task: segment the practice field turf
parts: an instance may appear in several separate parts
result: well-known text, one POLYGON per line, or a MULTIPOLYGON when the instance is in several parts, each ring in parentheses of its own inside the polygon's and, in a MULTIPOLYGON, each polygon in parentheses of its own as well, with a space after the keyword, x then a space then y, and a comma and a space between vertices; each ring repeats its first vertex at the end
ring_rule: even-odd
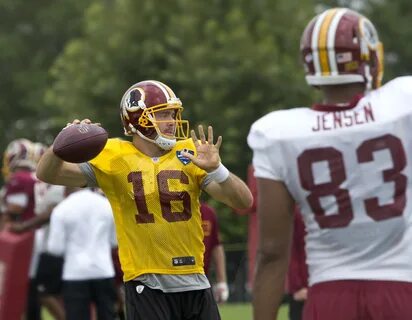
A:
MULTIPOLYGON (((227 304, 219 306, 222 320, 252 320, 252 309, 251 304, 227 304)), ((280 310, 277 320, 288 320, 287 313, 287 306, 283 306, 280 310)), ((54 319, 45 312, 44 310, 43 315, 44 315, 43 320, 52 320, 54 319)))
MULTIPOLYGON (((252 320, 252 309, 251 304, 227 304, 219 306, 222 320, 252 320)), ((277 320, 288 320, 287 313, 287 306, 282 306, 279 312, 277 320)))

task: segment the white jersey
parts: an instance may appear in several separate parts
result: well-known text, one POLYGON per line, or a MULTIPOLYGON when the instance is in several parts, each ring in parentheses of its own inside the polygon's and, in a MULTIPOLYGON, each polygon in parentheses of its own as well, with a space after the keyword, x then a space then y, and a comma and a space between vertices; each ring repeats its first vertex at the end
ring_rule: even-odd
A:
POLYGON ((35 207, 34 209, 36 214, 41 214, 47 211, 55 206, 62 201, 65 197, 65 186, 47 184, 43 182, 39 181, 35 187, 35 207))
MULTIPOLYGON (((34 187, 34 204, 35 202, 34 211, 36 215, 44 213, 51 207, 55 206, 64 199, 65 186, 47 184, 41 181, 37 181, 34 187)), ((35 230, 35 234, 33 247, 31 264, 29 270, 29 277, 34 278, 36 274, 39 262, 40 254, 46 251, 48 231, 48 224, 47 224, 35 230)))
POLYGON ((334 112, 316 111, 307 107, 273 112, 254 122, 248 137, 248 142, 254 153, 255 176, 284 182, 302 212, 307 230, 306 247, 310 278, 310 284, 339 279, 368 279, 412 282, 412 77, 400 77, 361 98, 353 108, 334 112))
POLYGON ((63 269, 62 280, 84 280, 110 278, 114 277, 114 268, 111 253, 111 249, 117 246, 115 229, 112 211, 109 201, 103 196, 94 192, 89 189, 84 189, 71 194, 56 206, 51 217, 49 237, 47 241, 47 246, 48 252, 54 255, 63 255, 65 260, 63 269))

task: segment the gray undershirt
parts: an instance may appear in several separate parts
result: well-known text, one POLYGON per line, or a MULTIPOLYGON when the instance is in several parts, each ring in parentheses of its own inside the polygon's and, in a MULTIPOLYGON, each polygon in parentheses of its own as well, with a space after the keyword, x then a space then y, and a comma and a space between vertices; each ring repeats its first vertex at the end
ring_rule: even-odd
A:
MULTIPOLYGON (((145 274, 133 279, 141 282, 152 289, 157 289, 162 291, 171 293, 174 292, 180 292, 206 289, 211 287, 207 277, 203 274, 196 273, 192 274, 177 275, 161 274, 145 274)), ((78 165, 86 178, 87 182, 87 187, 99 187, 93 169, 89 163, 82 163, 78 165)), ((204 185, 207 185, 206 180, 204 185)))

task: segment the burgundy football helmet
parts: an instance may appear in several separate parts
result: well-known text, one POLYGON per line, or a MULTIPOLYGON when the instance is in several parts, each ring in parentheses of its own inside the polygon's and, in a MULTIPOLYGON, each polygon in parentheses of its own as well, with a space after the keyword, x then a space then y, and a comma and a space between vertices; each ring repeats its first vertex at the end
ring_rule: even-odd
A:
POLYGON ((377 31, 371 22, 365 17, 354 11, 344 8, 334 8, 325 11, 312 19, 306 27, 302 36, 300 48, 305 69, 307 84, 314 86, 353 83, 365 83, 367 90, 374 89, 380 86, 383 74, 383 46, 378 37, 377 31))
POLYGON ((136 134, 146 140, 154 143, 165 150, 170 150, 175 144, 177 139, 188 139, 189 124, 187 120, 181 120, 181 114, 183 110, 181 101, 167 85, 158 81, 150 80, 139 82, 131 86, 125 93, 122 98, 120 105, 120 114, 124 129, 125 135, 129 136, 136 134), (167 133, 161 132, 159 125, 163 122, 170 122, 170 120, 158 120, 161 118, 156 116, 160 112, 166 112, 173 109, 174 113, 173 119, 174 125, 173 133, 169 132, 167 133))
POLYGON ((35 170, 36 162, 34 158, 34 149, 33 142, 23 138, 21 139, 16 139, 9 143, 4 153, 3 158, 2 174, 5 179, 17 168, 27 168, 31 170, 35 170))

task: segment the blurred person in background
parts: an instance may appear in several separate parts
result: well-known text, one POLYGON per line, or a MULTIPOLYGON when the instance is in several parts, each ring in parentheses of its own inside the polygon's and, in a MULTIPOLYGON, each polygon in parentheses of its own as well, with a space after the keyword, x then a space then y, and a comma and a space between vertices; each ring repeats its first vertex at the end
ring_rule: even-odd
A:
MULTIPOLYGON (((17 233, 35 231, 34 245, 32 261, 33 261, 30 272, 32 280, 36 284, 37 294, 36 300, 42 306, 46 307, 50 314, 57 320, 64 320, 64 311, 59 299, 61 288, 61 273, 63 261, 60 257, 52 256, 45 252, 48 233, 48 224, 52 210, 56 205, 64 199, 65 187, 61 186, 49 185, 37 180, 34 186, 34 216, 28 219, 21 221, 18 219, 13 219, 9 224, 8 230, 17 233)), ((42 155, 47 148, 47 146, 41 143, 32 143, 30 155, 36 165, 42 155)))
MULTIPOLYGON (((35 192, 36 186, 39 182, 34 173, 36 162, 34 143, 24 138, 14 140, 9 143, 4 153, 3 160, 2 172, 5 183, 3 191, 2 209, 3 221, 3 225, 13 223, 27 221, 35 216, 35 192)), ((31 262, 29 272, 29 284, 26 313, 25 317, 29 320, 40 320, 40 305, 36 289, 37 285, 35 279, 35 274, 38 262, 39 253, 38 240, 39 234, 36 234, 33 249, 31 262)))
POLYGON ((306 252, 309 271, 309 289, 304 311, 304 320, 345 320, 386 319, 409 320, 412 314, 412 223, 411 179, 412 145, 409 129, 412 125, 412 76, 399 77, 380 87, 383 71, 383 48, 374 25, 363 15, 345 8, 334 8, 325 11, 313 18, 304 30, 301 40, 301 52, 308 84, 320 90, 323 99, 309 108, 298 108, 272 112, 253 123, 247 140, 253 151, 253 162, 257 179, 259 228, 258 260, 253 299, 254 316, 256 320, 274 320, 282 297, 293 223, 293 210, 296 203, 300 207, 306 227, 306 252))
POLYGON ((64 261, 62 278, 63 282, 63 297, 66 320, 91 320, 91 303, 95 306, 97 318, 101 320, 115 320, 115 310, 116 296, 114 280, 114 268, 111 253, 113 248, 117 246, 111 206, 105 197, 89 188, 83 189, 67 187, 66 191, 67 197, 54 208, 51 218, 49 238, 47 244, 47 249, 50 254, 64 257, 64 261))
POLYGON ((217 303, 225 303, 229 297, 229 289, 227 283, 225 254, 223 245, 220 239, 218 220, 214 209, 210 206, 203 202, 202 201, 200 208, 204 235, 203 242, 205 246, 204 259, 204 267, 205 273, 211 281, 210 266, 213 266, 216 283, 212 285, 214 296, 217 303))
POLYGON ((5 182, 3 193, 3 211, 4 216, 7 221, 24 221, 34 216, 34 187, 37 181, 34 172, 36 165, 34 154, 34 143, 23 138, 14 140, 8 144, 3 156, 2 176, 5 182))
POLYGON ((36 249, 39 253, 37 268, 34 273, 39 302, 43 306, 48 310, 55 320, 64 320, 64 311, 62 303, 60 301, 62 280, 61 282, 63 261, 62 257, 51 255, 47 252, 47 242, 49 231, 48 224, 54 207, 64 199, 65 195, 65 186, 49 185, 39 182, 36 186, 40 186, 35 194, 35 210, 36 216, 23 222, 12 222, 9 227, 9 230, 16 233, 20 233, 32 231, 36 229, 35 244, 36 249))
POLYGON ((256 179, 254 176, 254 172, 253 165, 249 164, 247 171, 247 184, 253 196, 253 203, 251 207, 246 209, 240 210, 235 210, 235 213, 242 215, 248 215, 248 237, 247 242, 248 250, 247 248, 248 264, 248 273, 246 286, 246 290, 249 295, 251 295, 254 281, 256 258, 257 241, 258 235, 256 207, 257 203, 257 192, 256 179))
POLYGON ((123 271, 121 270, 121 266, 119 258, 118 248, 114 248, 112 251, 112 257, 114 266, 115 274, 115 281, 117 301, 115 307, 115 311, 119 320, 125 320, 125 293, 123 279, 123 271))
MULTIPOLYGON (((298 320, 302 319, 303 307, 307 298, 308 278, 308 268, 306 263, 305 242, 306 233, 305 228, 300 210, 296 207, 294 211, 293 228, 288 269, 285 284, 285 294, 288 295, 282 299, 288 303, 288 315, 290 320, 298 320)), ((253 165, 249 165, 247 173, 247 183, 254 197, 253 206, 246 210, 235 210, 239 215, 248 214, 249 218, 248 237, 249 279, 252 289, 255 270, 255 258, 257 250, 258 226, 258 218, 256 214, 257 196, 257 188, 253 165)))
MULTIPOLYGON (((188 133, 188 121, 181 118, 183 108, 180 100, 168 86, 156 80, 147 80, 135 84, 127 89, 121 100, 120 112, 125 134, 134 137, 132 142, 115 139, 109 139, 103 151, 93 160, 79 165, 62 161, 49 149, 41 159, 37 172, 39 178, 50 183, 75 186, 100 186, 113 206, 119 244, 119 255, 124 275, 127 318, 148 320, 183 319, 220 319, 219 311, 203 268, 203 257, 204 249, 199 200, 201 192, 205 191, 215 199, 231 207, 245 208, 251 204, 252 196, 243 181, 229 171, 221 162, 219 151, 222 141, 221 135, 215 144, 212 126, 208 126, 207 135, 199 125, 199 140, 193 129, 189 140, 188 133)), ((82 123, 91 123, 86 118, 82 123)))
POLYGON ((302 319, 304 304, 307 299, 308 285, 308 269, 306 261, 305 244, 305 235, 306 235, 304 223, 299 209, 295 207, 293 225, 292 243, 291 243, 289 263, 286 279, 286 292, 288 295, 288 302, 289 308, 288 312, 289 316, 289 320, 300 320, 302 319))

